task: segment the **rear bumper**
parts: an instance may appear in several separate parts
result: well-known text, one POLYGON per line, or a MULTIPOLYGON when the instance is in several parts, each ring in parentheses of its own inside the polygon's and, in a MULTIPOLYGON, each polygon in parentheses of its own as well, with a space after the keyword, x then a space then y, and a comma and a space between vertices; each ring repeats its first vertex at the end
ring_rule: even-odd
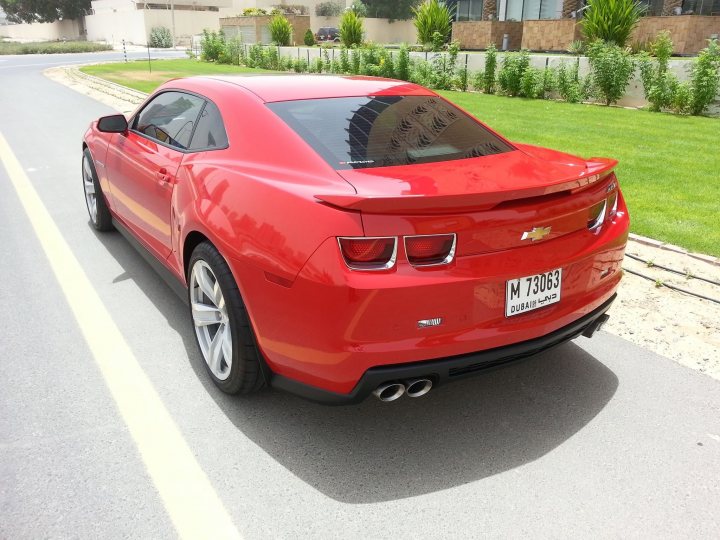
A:
POLYGON ((359 403, 368 397, 380 384, 420 377, 432 378, 434 387, 524 359, 557 346, 582 335, 589 337, 607 320, 606 312, 616 297, 614 293, 610 298, 592 312, 565 326, 544 336, 502 347, 446 358, 372 368, 366 371, 352 391, 347 394, 336 393, 302 383, 296 380, 276 374, 272 376, 271 383, 272 387, 292 393, 313 401, 330 405, 347 405, 359 403))

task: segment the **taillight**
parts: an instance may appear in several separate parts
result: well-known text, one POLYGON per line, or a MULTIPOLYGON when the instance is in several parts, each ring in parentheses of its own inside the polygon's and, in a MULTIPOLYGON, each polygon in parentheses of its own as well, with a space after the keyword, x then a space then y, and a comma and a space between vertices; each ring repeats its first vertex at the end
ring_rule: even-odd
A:
POLYGON ((608 197, 607 201, 608 213, 608 218, 612 218, 616 215, 618 207, 618 191, 613 191, 608 197))
POLYGON ((357 270, 385 270, 393 267, 395 263, 397 252, 397 237, 339 237, 338 240, 341 252, 346 264, 350 269, 357 270))
POLYGON ((597 229, 603 222, 605 217, 607 204, 607 200, 604 199, 591 207, 590 212, 588 219, 587 226, 589 230, 593 231, 597 229))
POLYGON ((456 234, 440 234, 438 235, 426 235, 408 236, 404 237, 405 247, 408 260, 413 266, 430 266, 448 264, 453 260, 455 252, 456 240, 456 234))

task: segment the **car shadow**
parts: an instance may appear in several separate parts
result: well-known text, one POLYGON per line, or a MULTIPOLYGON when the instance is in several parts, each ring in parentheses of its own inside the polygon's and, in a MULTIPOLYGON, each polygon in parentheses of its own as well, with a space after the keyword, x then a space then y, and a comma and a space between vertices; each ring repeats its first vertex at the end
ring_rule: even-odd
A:
POLYGON ((120 234, 97 236, 125 271, 115 280, 132 279, 165 316, 170 327, 180 335, 186 347, 188 362, 221 410, 237 428, 293 474, 326 495, 341 502, 360 504, 400 499, 451 488, 507 471, 539 458, 558 447, 589 423, 608 403, 618 388, 618 378, 604 364, 572 342, 519 363, 441 387, 418 399, 403 398, 389 404, 370 398, 357 406, 327 407, 272 390, 249 396, 229 396, 219 391, 210 380, 196 345, 185 305, 120 234))

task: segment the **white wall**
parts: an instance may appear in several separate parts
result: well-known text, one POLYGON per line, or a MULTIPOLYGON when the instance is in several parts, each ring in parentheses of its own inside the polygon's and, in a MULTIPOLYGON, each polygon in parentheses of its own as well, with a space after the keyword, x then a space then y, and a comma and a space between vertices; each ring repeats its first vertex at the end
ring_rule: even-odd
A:
MULTIPOLYGON (((220 26, 219 22, 220 16, 220 12, 204 11, 177 11, 176 9, 174 19, 176 44, 186 46, 190 46, 192 35, 199 34, 205 29, 213 31, 219 30, 220 26)), ((172 30, 172 19, 169 11, 161 10, 142 10, 145 16, 146 29, 148 36, 152 27, 157 26, 164 26, 172 30)))
POLYGON ((417 41, 417 32, 412 20, 390 22, 386 19, 370 18, 364 18, 365 40, 377 43, 402 43, 415 44, 417 41))
POLYGON ((76 20, 63 20, 50 23, 12 24, 0 26, 0 36, 22 41, 53 41, 63 39, 73 40, 80 38, 80 26, 76 20))
POLYGON ((85 20, 87 33, 87 39, 91 41, 105 41, 109 43, 120 43, 123 39, 128 43, 143 44, 147 44, 147 36, 145 27, 144 10, 128 10, 115 12, 111 10, 107 10, 97 12, 93 15, 86 16, 85 20))
MULTIPOLYGON (((115 12, 109 10, 97 12, 85 18, 88 40, 115 43, 120 43, 123 39, 128 43, 146 45, 152 26, 164 26, 172 30, 172 13, 168 10, 132 10, 115 12)), ((184 11, 176 10, 174 15, 176 44, 189 46, 193 35, 202 33, 203 29, 218 30, 220 13, 208 11, 184 11)))

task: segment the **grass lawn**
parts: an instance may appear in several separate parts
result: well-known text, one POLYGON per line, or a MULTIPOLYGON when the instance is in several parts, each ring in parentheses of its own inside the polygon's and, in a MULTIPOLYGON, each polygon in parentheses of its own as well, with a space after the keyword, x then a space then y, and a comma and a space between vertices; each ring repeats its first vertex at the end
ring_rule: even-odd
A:
POLYGON ((152 60, 152 72, 148 72, 148 60, 141 60, 124 63, 99 64, 80 68, 83 72, 100 77, 116 83, 124 85, 143 92, 152 92, 155 88, 169 79, 197 75, 224 74, 271 72, 271 71, 228 65, 208 63, 190 59, 175 59, 171 60, 152 60))
MULTIPOLYGON (((720 118, 687 117, 633 110, 456 92, 440 92, 446 97, 475 115, 512 140, 545 146, 585 157, 596 156, 612 157, 619 160, 618 174, 631 214, 633 232, 682 246, 690 250, 720 256, 720 152, 717 148, 720 131, 720 118)), ((154 61, 152 75, 148 74, 146 62, 107 64, 82 68, 85 72, 144 91, 150 91, 169 78, 199 74, 256 72, 261 71, 242 67, 210 64, 185 59, 154 61)))
POLYGON ((103 51, 112 50, 112 46, 106 44, 83 41, 49 42, 34 42, 22 43, 6 41, 0 41, 0 55, 29 54, 75 53, 103 51))
POLYGON ((612 157, 619 160, 618 175, 630 212, 633 232, 683 246, 691 250, 720 256, 720 153, 717 149, 720 132, 720 118, 687 117, 636 110, 492 96, 454 92, 441 92, 444 96, 469 111, 512 140, 553 148, 585 157, 596 156, 612 157))

